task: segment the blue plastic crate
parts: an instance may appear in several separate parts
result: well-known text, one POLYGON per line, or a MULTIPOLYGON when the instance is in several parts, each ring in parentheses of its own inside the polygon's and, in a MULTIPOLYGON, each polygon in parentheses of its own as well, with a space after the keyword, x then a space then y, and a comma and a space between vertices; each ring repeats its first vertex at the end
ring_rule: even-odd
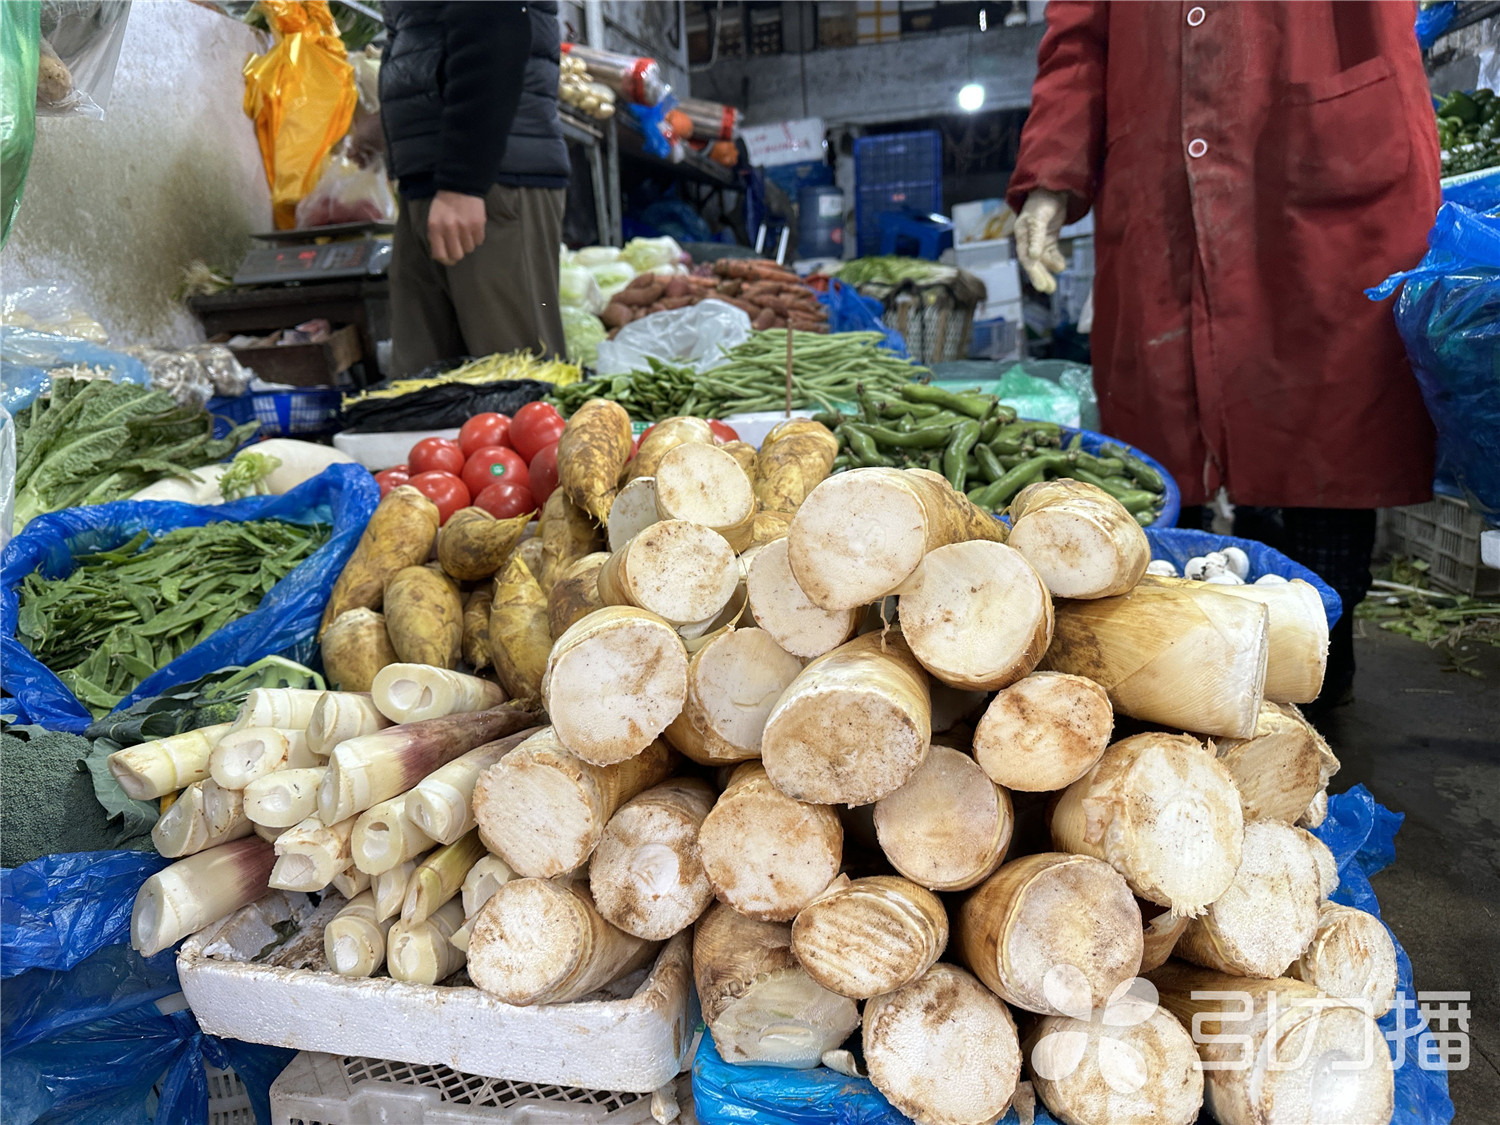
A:
POLYGON ((218 440, 226 437, 233 428, 255 420, 255 411, 251 394, 239 397, 226 397, 216 396, 210 399, 206 407, 213 419, 213 437, 218 440))
POLYGON ((864 256, 878 253, 881 239, 878 217, 881 213, 894 211, 939 212, 942 207, 942 137, 936 129, 858 138, 854 144, 856 183, 856 219, 859 254, 864 256))
POLYGON ((338 388, 297 388, 282 392, 253 392, 248 396, 253 402, 254 416, 261 423, 260 438, 294 435, 326 434, 338 430, 342 393, 338 388))

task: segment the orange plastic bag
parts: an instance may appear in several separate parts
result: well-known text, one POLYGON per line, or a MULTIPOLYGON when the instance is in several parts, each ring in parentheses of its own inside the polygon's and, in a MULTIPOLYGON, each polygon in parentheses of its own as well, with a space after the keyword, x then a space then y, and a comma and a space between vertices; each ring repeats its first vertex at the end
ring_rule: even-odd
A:
POLYGON ((294 227, 296 203, 315 188, 330 150, 347 133, 357 101, 354 73, 326 0, 260 0, 277 43, 266 53, 248 58, 243 71, 246 81, 244 111, 253 120, 272 198, 274 223, 278 230, 294 227))

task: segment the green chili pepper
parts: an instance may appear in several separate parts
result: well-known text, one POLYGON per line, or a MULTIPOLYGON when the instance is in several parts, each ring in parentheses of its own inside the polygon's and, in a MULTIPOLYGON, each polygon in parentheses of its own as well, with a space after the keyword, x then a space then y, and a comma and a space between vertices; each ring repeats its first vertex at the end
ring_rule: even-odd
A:
POLYGON ((978 440, 982 425, 976 420, 970 420, 954 428, 943 458, 943 473, 956 490, 963 492, 968 473, 966 458, 978 440))
POLYGON ((979 473, 986 482, 993 483, 1004 475, 1005 470, 995 452, 989 447, 981 444, 975 447, 975 457, 979 466, 979 473))

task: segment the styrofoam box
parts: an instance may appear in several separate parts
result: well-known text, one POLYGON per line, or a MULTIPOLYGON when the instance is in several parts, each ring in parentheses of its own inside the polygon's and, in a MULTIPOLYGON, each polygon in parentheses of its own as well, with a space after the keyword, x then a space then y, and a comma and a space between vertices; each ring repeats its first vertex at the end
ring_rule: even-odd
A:
POLYGON ((245 922, 247 908, 187 939, 176 958, 181 987, 204 1033, 296 1049, 440 1065, 471 1074, 524 1082, 646 1093, 665 1085, 685 1069, 700 1014, 692 984, 690 935, 681 933, 669 941, 650 970, 633 974, 593 997, 567 1004, 514 1007, 455 977, 462 985, 428 986, 383 978, 349 979, 328 971, 323 954, 323 927, 345 903, 338 894, 329 894, 290 940, 259 962, 233 956, 234 940, 218 940, 223 933, 252 932, 265 923, 245 922))
POLYGON ((1010 317, 1013 306, 1022 300, 1023 295, 1019 263, 1014 258, 971 270, 986 286, 986 299, 975 311, 975 320, 988 320, 1003 316, 1010 317))
POLYGON ((789 415, 783 410, 734 414, 720 420, 735 430, 741 440, 759 449, 765 437, 773 427, 789 417, 800 418, 809 418, 821 411, 810 409, 793 409, 789 415))
POLYGON ((424 438, 437 437, 457 440, 459 429, 453 428, 422 431, 402 431, 375 433, 339 432, 332 437, 334 447, 354 458, 357 462, 374 473, 406 462, 411 447, 424 438))

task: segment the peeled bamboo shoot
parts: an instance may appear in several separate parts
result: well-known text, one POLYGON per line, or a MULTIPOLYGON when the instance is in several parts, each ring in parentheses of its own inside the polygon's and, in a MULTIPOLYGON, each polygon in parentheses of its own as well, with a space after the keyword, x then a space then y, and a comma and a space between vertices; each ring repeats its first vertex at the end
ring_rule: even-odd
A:
POLYGON ((286 730, 306 730, 310 723, 313 712, 325 693, 321 690, 282 688, 256 688, 248 693, 237 717, 231 726, 232 731, 251 727, 270 727, 286 730))
POLYGON ((899 988, 921 977, 942 954, 947 945, 949 929, 946 911, 937 896, 909 880, 894 876, 874 876, 850 881, 843 877, 799 913, 792 926, 792 946, 799 963, 818 984, 842 995, 862 1000, 899 988))
POLYGON ((486 853, 476 831, 472 831, 455 843, 435 849, 419 863, 408 882, 407 896, 403 903, 402 920, 409 922, 423 922, 440 907, 459 894, 471 869, 486 853))
POLYGON ((532 727, 478 747, 442 766, 422 779, 410 792, 409 812, 416 825, 440 844, 452 844, 475 826, 472 804, 473 790, 480 774, 541 728, 532 727))
POLYGON ((351 900, 366 891, 371 889, 373 879, 366 873, 360 871, 351 864, 331 880, 331 887, 346 899, 351 900))
POLYGON ((391 725, 390 720, 383 716, 368 693, 326 692, 315 707, 307 729, 308 748, 317 756, 326 758, 340 742, 375 732, 391 725))
POLYGON ((748 568, 747 595, 756 624, 767 632, 780 647, 795 656, 805 659, 815 658, 843 644, 853 634, 859 615, 858 609, 823 610, 810 600, 794 579, 788 560, 788 542, 784 535, 757 550, 748 568))
POLYGON ((664 782, 633 797, 611 817, 589 863, 590 886, 595 907, 607 921, 630 934, 649 940, 665 940, 691 925, 713 900, 713 891, 699 857, 698 835, 702 822, 714 804, 715 792, 701 780, 682 778, 664 782))
POLYGON ((648 611, 675 625, 684 625, 711 619, 723 608, 735 591, 740 575, 732 547, 717 531, 683 520, 663 520, 647 527, 611 556, 599 572, 599 596, 606 606, 634 606, 648 611))
POLYGON ((132 800, 151 800, 173 793, 209 776, 208 765, 213 747, 233 726, 230 722, 197 729, 117 751, 107 757, 108 770, 132 800))
POLYGON ((289 828, 316 814, 318 788, 326 771, 326 767, 311 767, 299 769, 283 769, 251 782, 244 790, 245 815, 254 823, 268 827, 289 828))
POLYGON ((386 939, 388 970, 392 979, 430 985, 435 984, 463 968, 465 961, 464 951, 451 943, 452 936, 464 923, 461 905, 457 900, 451 900, 422 922, 395 921, 390 925, 386 939))
POLYGON ((499 886, 518 876, 501 858, 488 853, 476 862, 465 877, 460 891, 465 917, 471 920, 499 886))
POLYGON ((263 896, 269 888, 268 880, 276 857, 272 846, 254 835, 207 850, 179 861, 147 878, 136 895, 131 920, 131 945, 145 957, 152 957, 189 935, 263 896))
POLYGON ((355 819, 351 818, 327 827, 316 817, 311 817, 282 833, 276 840, 274 848, 277 859, 269 881, 271 886, 283 890, 310 892, 320 891, 331 883, 334 877, 347 868, 351 860, 350 841, 355 819))
POLYGON ((219 831, 215 830, 208 817, 205 788, 215 784, 210 778, 187 786, 158 820, 151 833, 153 845, 161 856, 176 858, 192 855, 251 834, 255 830, 243 813, 242 803, 237 816, 232 810, 226 822, 221 813, 219 831))
POLYGON ((666 736, 675 748, 705 766, 732 763, 759 757, 766 720, 781 694, 803 669, 802 661, 782 650, 766 632, 752 627, 722 632, 693 654, 688 667, 686 700, 681 714, 667 727, 666 736))
POLYGON ((372 687, 373 701, 380 711, 395 723, 408 723, 463 712, 474 712, 499 706, 506 701, 507 694, 499 685, 481 678, 434 666, 396 663, 385 667, 376 675, 372 687))
POLYGON ((1021 491, 1011 504, 1012 528, 1008 542, 1034 566, 1052 594, 1058 597, 1090 599, 1126 593, 1140 581, 1150 560, 1150 546, 1138 522, 1119 502, 1100 488, 1069 478, 1034 483, 1021 491))
POLYGON ((1323 791, 1340 765, 1325 740, 1294 706, 1267 701, 1262 705, 1253 736, 1247 739, 1220 739, 1215 744, 1216 755, 1235 780, 1246 820, 1276 820, 1291 824, 1301 817, 1318 793, 1323 791))
POLYGON ((931 890, 953 891, 971 888, 990 876, 1002 862, 1012 835, 1014 819, 1010 798, 1004 790, 990 781, 971 757, 948 746, 932 745, 922 764, 905 784, 873 806, 874 826, 881 849, 899 873, 931 890))
POLYGON ((1113 713, 1105 689, 1085 677, 1053 672, 1037 672, 1011 685, 994 696, 974 732, 974 757, 994 782, 1019 791, 1043 792, 1064 789, 1084 775, 1104 754, 1113 726, 1113 713))
POLYGON ((1320 909, 1316 932, 1309 946, 1292 966, 1288 975, 1313 985, 1326 994, 1360 1005, 1368 1005, 1369 1015, 1378 1020, 1393 1007, 1398 984, 1396 952, 1390 933, 1377 917, 1359 909, 1324 901, 1320 909))
POLYGON ((384 873, 404 862, 422 854, 433 846, 433 840, 412 819, 409 792, 373 806, 355 818, 350 843, 350 852, 354 865, 372 876, 384 873))
POLYGON ((390 928, 390 920, 377 921, 373 893, 367 890, 355 896, 324 928, 324 947, 325 959, 332 970, 342 976, 358 978, 369 977, 384 964, 387 934, 390 928))
POLYGON ((416 860, 408 860, 388 871, 372 877, 371 888, 374 895, 377 919, 381 921, 397 916, 404 905, 408 884, 416 866, 416 860))
POLYGON ((320 763, 308 747, 305 730, 282 730, 266 727, 247 727, 226 734, 213 749, 209 762, 209 771, 214 781, 225 788, 242 789, 252 782, 282 768, 312 768, 320 763))
POLYGON ((662 457, 654 472, 657 511, 663 521, 681 520, 709 529, 723 536, 733 550, 741 551, 750 545, 756 497, 750 480, 733 456, 712 444, 691 442, 678 445, 662 457))

